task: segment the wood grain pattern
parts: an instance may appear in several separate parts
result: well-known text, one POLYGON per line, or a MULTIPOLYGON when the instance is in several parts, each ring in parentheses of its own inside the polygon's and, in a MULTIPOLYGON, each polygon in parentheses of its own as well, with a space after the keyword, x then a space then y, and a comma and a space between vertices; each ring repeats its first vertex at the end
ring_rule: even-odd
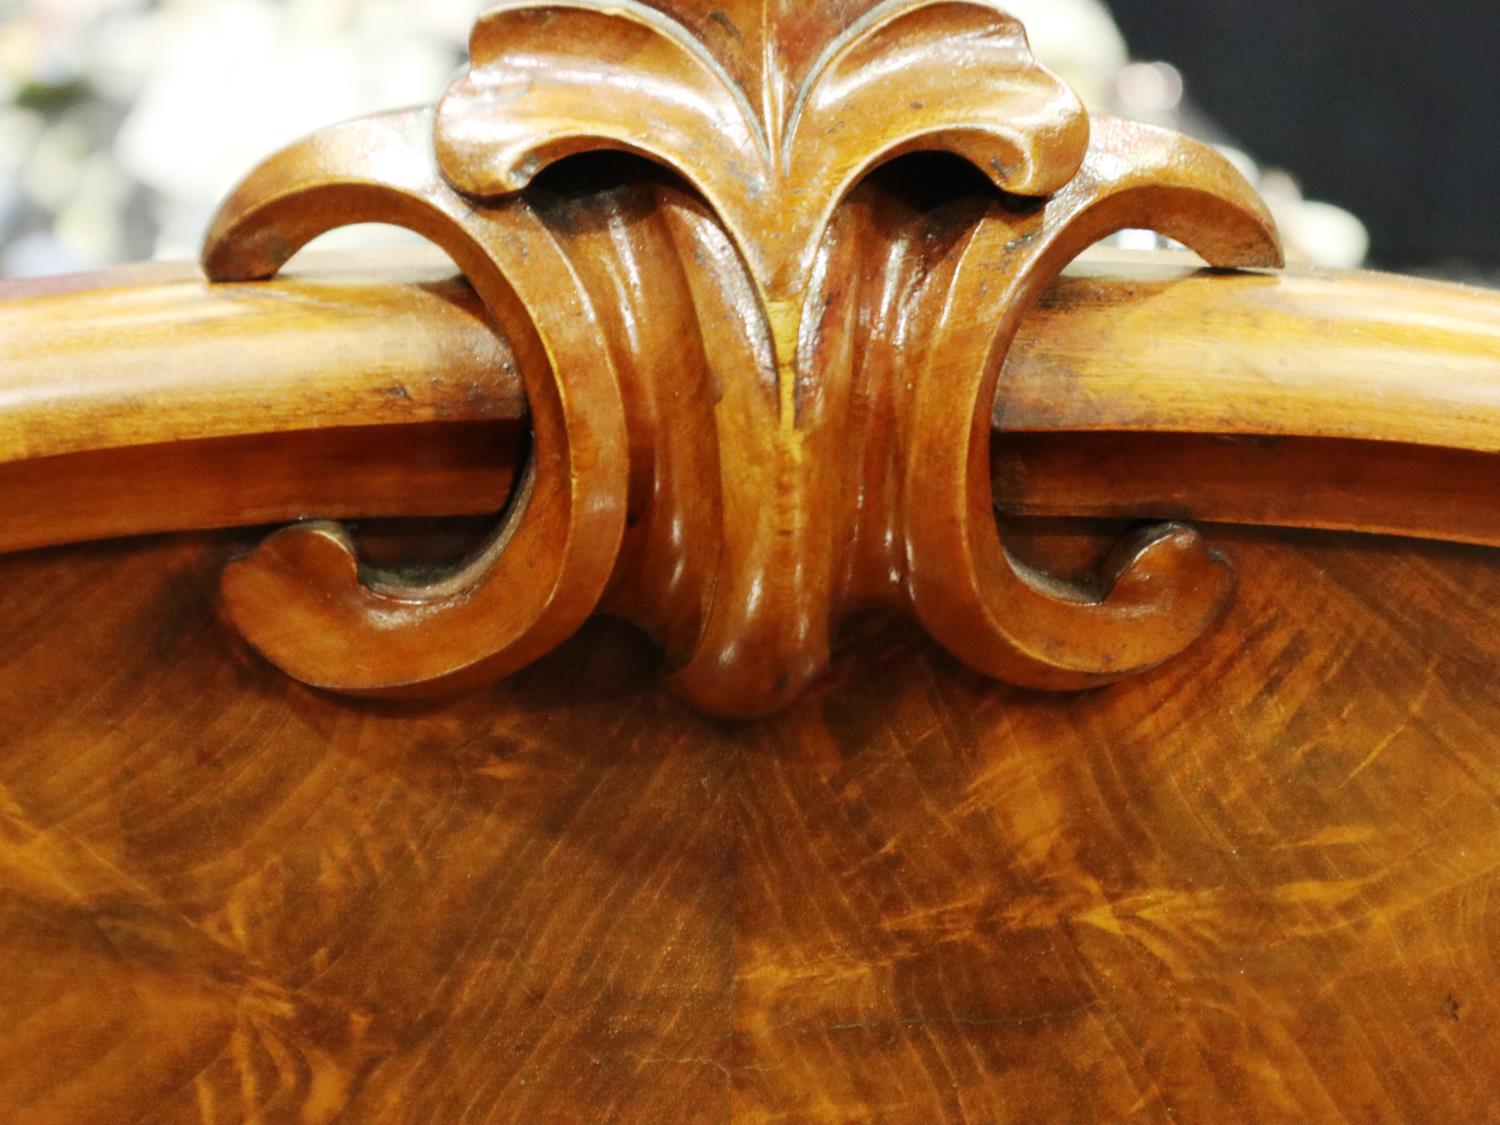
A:
POLYGON ((1075 98, 1031 58, 1020 26, 985 0, 503 1, 477 24, 471 68, 439 106, 338 125, 270 158, 230 197, 205 243, 210 290, 171 268, 46 284, 0 304, 0 341, 26 340, 0 368, 0 550, 72 538, 319 514, 254 545, 246 532, 21 552, 0 561, 0 1122, 554 1122, 1497 1121, 1500 819, 1500 555, 1469 547, 1213 529, 1240 574, 1189 527, 1037 522, 1016 513, 1231 518, 1500 541, 1492 484, 1500 443, 1495 296, 1382 278, 1202 274, 1152 262, 1132 276, 1056 275, 1095 239, 1141 225, 1186 241, 1217 267, 1273 267, 1280 257, 1267 212, 1225 160, 1179 136, 1083 115, 1075 98), (260 284, 319 232, 355 221, 394 221, 430 238, 456 266, 396 287, 358 273, 260 284), (494 511, 500 522, 337 526, 325 517, 494 511), (414 699, 435 687, 471 690, 443 704, 414 699))
MULTIPOLYGON (((209 285, 195 267, 178 263, 0 285, 0 461, 254 433, 438 422, 520 421, 526 396, 482 305, 440 253, 418 249, 379 256, 309 252, 274 284, 209 285), (81 329, 94 321, 109 324, 108 335, 81 329)), ((1500 453, 1500 294, 1472 287, 1371 273, 1307 270, 1213 273, 1190 253, 1131 253, 1100 249, 1081 255, 1023 320, 996 393, 996 432, 1137 432, 1331 438, 1500 453)))
POLYGON ((1196 269, 1171 255, 1119 255, 1085 256, 1045 294, 1009 354, 996 409, 996 430, 1169 432, 1390 442, 1492 453, 1500 452, 1500 295, 1491 290, 1387 274, 1298 268, 1230 276, 1196 269))
MULTIPOLYGON (((861 0, 803 18, 786 5, 751 3, 721 13, 729 29, 758 13, 760 57, 705 30, 685 1, 508 0, 478 18, 468 68, 438 105, 334 125, 266 159, 227 198, 204 239, 204 273, 219 283, 188 331, 155 348, 161 308, 131 309, 127 292, 69 292, 10 303, 11 321, 36 311, 52 328, 11 371, 11 459, 52 462, 8 475, 33 497, 50 471, 71 487, 121 467, 137 475, 162 465, 162 441, 144 442, 162 405, 199 460, 218 442, 325 428, 392 372, 343 370, 338 321, 298 286, 266 290, 279 305, 259 328, 290 337, 249 396, 227 375, 205 396, 191 374, 236 327, 235 303, 324 231, 358 221, 405 225, 445 251, 479 297, 430 285, 418 303, 440 333, 389 366, 455 365, 475 415, 493 419, 529 408, 530 450, 501 523, 459 567, 413 577, 363 567, 346 530, 325 520, 290 525, 225 570, 224 611, 269 660, 304 682, 357 695, 402 698, 468 689, 531 664, 600 611, 632 621, 662 644, 670 689, 708 713, 745 719, 783 709, 827 671, 831 636, 850 615, 872 607, 907 612, 970 667, 1019 686, 1072 691, 1144 672, 1181 653, 1224 612, 1232 571, 1192 528, 1176 522, 1135 530, 1094 577, 1072 583, 1022 564, 994 528, 996 499, 1024 512, 1219 509, 1235 520, 1269 510, 1292 524, 1422 532, 1487 543, 1488 518, 1467 529, 1474 490, 1448 498, 1452 467, 1496 454, 1493 299, 1399 282, 1399 310, 1365 315, 1337 279, 1310 277, 1290 303, 1275 278, 1239 278, 1237 316, 1222 320, 1218 287, 1179 275, 1107 287, 1054 279, 1101 237, 1139 226, 1179 239, 1219 270, 1281 266, 1271 215, 1229 161, 1200 143, 1141 124, 1087 116, 1075 96, 1031 56, 1021 24, 986 0, 861 0), (1108 303, 1127 335, 1147 341, 1134 363, 1168 368, 1147 393, 1102 405, 1118 431, 1222 437, 1225 431, 1296 435, 1302 465, 1334 478, 1293 501, 1259 505, 1223 482, 1256 465, 1217 455, 1212 486, 1177 496, 1154 464, 1127 498, 1101 498, 1057 473, 1048 494, 1012 456, 995 466, 994 414, 1024 432, 1054 408, 999 395, 1024 319, 1044 299, 1065 316, 1066 378, 1089 369, 1110 341, 1078 336, 1077 308, 1108 303), (1191 310, 1198 334, 1232 340, 1250 418, 1207 428, 1229 406, 1182 387, 1203 347, 1155 334, 1155 297, 1166 291, 1191 310), (1276 371, 1267 340, 1311 355, 1313 371, 1378 351, 1380 375, 1357 419, 1321 421, 1350 398, 1340 381, 1276 371), (57 323, 122 307, 142 338, 122 340, 120 368, 75 388, 65 377, 94 346, 57 323), (1364 457, 1372 442, 1394 442, 1423 476, 1414 484, 1364 457), (450 357, 464 321, 490 323, 482 346, 450 357), (1437 394, 1416 372, 1435 357, 1453 361, 1437 394), (1397 507, 1425 494, 1441 502, 1405 520, 1397 507), (881 93, 898 77, 913 99, 895 107, 881 93), (1347 338, 1323 347, 1330 307, 1347 338), (248 419, 255 398, 272 402, 258 431, 248 419), (1307 444, 1312 437, 1338 443, 1326 460, 1307 444)), ((235 497, 212 475, 193 481, 172 529, 208 523, 216 507, 256 520, 300 502, 296 468, 235 497)), ((141 528, 139 488, 102 487, 127 510, 95 521, 74 497, 56 522, 58 537, 141 528)), ((397 377, 373 422, 429 423, 455 408, 441 382, 416 395, 397 377)), ((374 356, 416 335, 393 329, 388 290, 353 299, 374 356)), ((330 510, 396 511, 340 492, 370 448, 356 436, 321 497, 330 510)), ((1076 475, 1100 455, 1128 470, 1138 445, 1104 441, 1051 460, 1076 475)), ((1072 404, 1080 428, 1112 433, 1097 400, 1072 404)), ((1046 370, 1060 354, 1036 339, 1015 360, 1046 370)), ((434 458, 423 483, 450 484, 453 459, 434 458)), ((23 524, 16 546, 48 541, 23 524)))
POLYGON ((127 447, 0 464, 0 552, 160 532, 197 530, 307 520, 491 515, 504 509, 523 470, 528 442, 518 424, 451 423, 335 428, 127 447))
POLYGON ((1085 432, 1011 435, 995 442, 994 487, 998 509, 1012 515, 1208 521, 1258 526, 1295 527, 1418 537, 1500 547, 1500 459, 1493 455, 1419 445, 1273 437, 1085 432))
MULTIPOLYGON (((873 617, 853 625, 827 682, 781 717, 742 727, 698 718, 653 683, 649 646, 626 628, 601 621, 516 678, 444 707, 340 701, 300 687, 237 648, 213 613, 214 589, 230 540, 180 539, 14 555, 1 563, 0 724, 0 1115, 8 1122, 303 1122, 1232 1121, 1486 1122, 1496 1118, 1499 796, 1494 732, 1500 724, 1500 570, 1491 551, 1217 530, 1243 574, 1228 622, 1177 664, 1097 692, 1046 697, 990 684, 898 622, 873 617)), ((1038 566, 1092 566, 1093 539, 1065 555, 1042 536, 1027 547, 1038 566)))
MULTIPOLYGON (((491 514, 502 508, 519 461, 525 396, 479 300, 439 254, 418 250, 370 261, 354 255, 312 255, 278 283, 210 286, 189 266, 135 267, 0 288, 0 552, 129 535, 330 518, 491 514), (79 330, 98 316, 111 326, 107 334, 79 330)), ((1465 287, 1369 274, 1281 273, 1204 274, 1183 255, 1086 254, 1023 321, 997 389, 993 490, 1001 510, 1044 516, 1116 515, 1364 531, 1500 545, 1494 490, 1500 441, 1500 295, 1465 287)))

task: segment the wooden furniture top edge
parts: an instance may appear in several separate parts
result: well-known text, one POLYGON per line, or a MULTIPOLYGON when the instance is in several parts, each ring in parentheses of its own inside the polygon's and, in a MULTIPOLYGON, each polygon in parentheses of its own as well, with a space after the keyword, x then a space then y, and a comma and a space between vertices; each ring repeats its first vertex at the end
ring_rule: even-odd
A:
MULTIPOLYGON (((339 427, 517 420, 526 403, 506 345, 475 295, 434 251, 402 251, 392 257, 311 255, 301 269, 272 283, 206 283, 195 266, 172 264, 0 285, 0 463, 106 449, 339 427)), ((996 432, 1149 432, 1346 439, 1500 453, 1500 292, 1367 272, 1347 273, 1292 267, 1283 272, 1227 274, 1202 269, 1193 255, 1099 253, 1088 255, 1055 284, 1024 324, 1005 366, 995 410, 996 432)))
MULTIPOLYGON (((0 552, 129 535, 320 518, 467 515, 498 510, 518 468, 514 428, 525 420, 525 399, 505 344, 478 298, 436 250, 417 248, 381 253, 308 253, 276 283, 208 284, 192 263, 146 263, 91 273, 0 283, 0 480, 4 484, 0 552)), ((1325 528, 1500 545, 1500 518, 1486 519, 1485 483, 1500 445, 1500 294, 1465 286, 1385 275, 1293 268, 1278 274, 1209 272, 1193 254, 1097 250, 1087 253, 1050 289, 1022 327, 1003 371, 995 412, 997 505, 1003 510, 1042 516, 1131 516, 1325 528), (1321 459, 1324 470, 1293 503, 1280 484, 1292 462, 1310 474, 1321 459), (1188 448, 1216 468, 1212 486, 1183 460, 1188 448), (1411 503, 1415 488, 1444 503, 1411 503)))

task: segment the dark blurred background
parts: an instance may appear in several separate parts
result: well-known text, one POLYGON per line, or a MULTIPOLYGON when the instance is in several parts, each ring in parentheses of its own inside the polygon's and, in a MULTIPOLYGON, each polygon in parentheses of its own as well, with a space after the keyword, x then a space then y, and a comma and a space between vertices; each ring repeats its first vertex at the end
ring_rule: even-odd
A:
POLYGON ((1338 203, 1363 219, 1371 234, 1371 260, 1380 267, 1500 279, 1500 0, 1111 0, 1110 7, 1135 57, 1169 60, 1182 72, 1190 98, 1258 161, 1293 170, 1308 195, 1338 203))

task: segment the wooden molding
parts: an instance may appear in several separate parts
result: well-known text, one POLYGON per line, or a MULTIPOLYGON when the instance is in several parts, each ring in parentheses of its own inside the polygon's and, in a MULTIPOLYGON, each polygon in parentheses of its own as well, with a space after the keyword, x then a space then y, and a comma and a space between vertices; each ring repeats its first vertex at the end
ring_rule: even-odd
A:
MULTIPOLYGON (((437 251, 308 255, 272 283, 208 284, 192 265, 137 267, 0 286, 0 552, 123 536, 328 518, 462 516, 500 511, 524 456, 525 397, 507 347, 478 298, 437 251)), ((1074 263, 1023 321, 998 384, 992 444, 994 497, 1001 511, 1043 516, 1160 518, 1375 532, 1500 546, 1500 510, 1492 499, 1500 455, 1500 294, 1460 286, 1379 275, 1308 270, 1208 272, 1191 255, 1092 251, 1074 263)))

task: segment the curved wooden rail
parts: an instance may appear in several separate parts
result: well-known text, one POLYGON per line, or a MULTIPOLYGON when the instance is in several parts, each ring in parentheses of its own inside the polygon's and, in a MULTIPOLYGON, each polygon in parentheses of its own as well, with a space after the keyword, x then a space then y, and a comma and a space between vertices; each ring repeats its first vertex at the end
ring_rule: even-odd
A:
MULTIPOLYGON (((473 293, 443 258, 423 249, 384 257, 310 255, 299 270, 272 283, 208 285, 192 265, 158 265, 34 282, 0 282, 0 551, 164 531, 283 522, 301 517, 430 516, 492 513, 504 504, 522 453, 525 401, 506 346, 473 293)), ((1367 531, 1500 545, 1500 293, 1367 273, 1213 274, 1188 256, 1093 254, 1068 271, 1022 326, 1001 380, 995 415, 994 481, 1000 507, 1027 515, 1151 517, 1367 531)))

